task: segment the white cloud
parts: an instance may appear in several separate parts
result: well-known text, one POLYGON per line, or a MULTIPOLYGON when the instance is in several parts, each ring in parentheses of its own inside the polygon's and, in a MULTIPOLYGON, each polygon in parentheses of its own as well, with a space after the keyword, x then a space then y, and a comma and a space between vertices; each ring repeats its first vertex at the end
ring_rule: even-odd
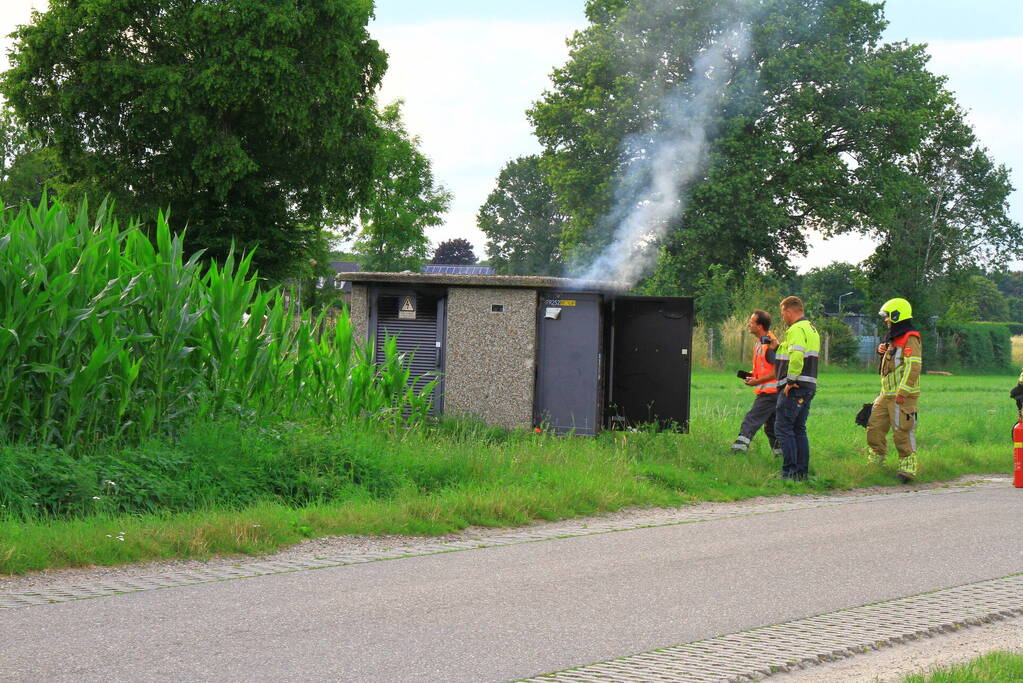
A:
POLYGON ((389 64, 379 96, 384 103, 400 98, 405 100, 405 120, 410 131, 421 138, 423 152, 431 158, 437 179, 455 194, 451 210, 445 218, 445 225, 431 231, 432 242, 461 236, 473 242, 478 256, 484 257, 485 236, 476 229, 475 214, 492 189, 502 165, 516 157, 540 151, 525 112, 550 84, 549 73, 568 58, 566 39, 580 26, 558 23, 497 22, 452 20, 405 26, 370 26, 371 33, 389 54, 389 64))

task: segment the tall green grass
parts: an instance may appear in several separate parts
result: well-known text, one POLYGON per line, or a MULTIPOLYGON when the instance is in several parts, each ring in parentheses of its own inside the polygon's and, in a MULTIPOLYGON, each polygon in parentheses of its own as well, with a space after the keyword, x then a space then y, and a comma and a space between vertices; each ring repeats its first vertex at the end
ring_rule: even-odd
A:
POLYGON ((51 445, 76 450, 110 440, 137 444, 157 433, 171 432, 187 420, 233 414, 274 415, 287 420, 314 415, 331 423, 367 418, 392 423, 421 420, 428 413, 433 384, 415 392, 408 387, 408 371, 391 338, 385 345, 385 356, 377 366, 371 362, 371 348, 355 344, 346 313, 328 330, 322 317, 301 310, 279 289, 263 289, 251 268, 252 254, 229 256, 224 265, 208 264, 199 253, 186 258, 182 235, 174 235, 162 214, 157 219, 152 240, 133 224, 122 230, 105 204, 91 217, 84 202, 75 214, 56 201, 0 214, 0 433, 7 441, 51 445))

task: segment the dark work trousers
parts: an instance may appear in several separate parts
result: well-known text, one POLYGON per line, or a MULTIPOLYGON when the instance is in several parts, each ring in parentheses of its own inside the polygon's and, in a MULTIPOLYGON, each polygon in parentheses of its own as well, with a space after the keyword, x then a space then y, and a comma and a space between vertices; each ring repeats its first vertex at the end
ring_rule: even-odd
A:
POLYGON ((807 476, 810 457, 810 450, 806 427, 808 415, 815 390, 801 387, 791 390, 789 395, 785 396, 780 386, 777 396, 777 404, 775 416, 775 428, 783 453, 782 477, 803 479, 807 476))
POLYGON ((779 447, 775 431, 775 413, 777 402, 777 393, 762 393, 757 395, 750 409, 745 416, 739 430, 739 442, 744 440, 746 444, 750 442, 758 430, 762 426, 772 449, 779 447))

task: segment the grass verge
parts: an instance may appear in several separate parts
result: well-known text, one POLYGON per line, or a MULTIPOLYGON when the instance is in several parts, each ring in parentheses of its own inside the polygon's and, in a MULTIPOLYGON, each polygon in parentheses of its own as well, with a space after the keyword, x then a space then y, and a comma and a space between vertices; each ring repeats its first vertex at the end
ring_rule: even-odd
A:
POLYGON ((914 675, 904 678, 902 683, 1007 683, 1013 681, 1023 681, 1023 655, 1005 652, 993 652, 963 664, 941 669, 926 675, 914 675))
MULTIPOLYGON (((563 519, 633 506, 674 506, 702 500, 736 500, 761 495, 813 493, 896 483, 894 454, 884 468, 869 467, 863 457, 864 431, 852 422, 857 409, 877 393, 877 376, 859 373, 825 373, 808 422, 812 446, 811 479, 803 484, 776 481, 778 462, 760 435, 747 456, 730 456, 727 451, 753 395, 728 371, 695 373, 691 435, 608 431, 594 438, 557 438, 457 421, 400 434, 365 425, 332 432, 317 424, 230 422, 193 424, 175 439, 122 449, 112 448, 71 456, 62 451, 10 445, 0 451, 0 573, 236 553, 264 553, 312 536, 336 534, 441 534, 470 526, 514 526, 538 519, 563 519)), ((926 377, 920 411, 921 482, 942 481, 973 473, 1009 473, 1012 463, 1011 429, 1015 411, 1006 394, 1016 377, 926 377)))

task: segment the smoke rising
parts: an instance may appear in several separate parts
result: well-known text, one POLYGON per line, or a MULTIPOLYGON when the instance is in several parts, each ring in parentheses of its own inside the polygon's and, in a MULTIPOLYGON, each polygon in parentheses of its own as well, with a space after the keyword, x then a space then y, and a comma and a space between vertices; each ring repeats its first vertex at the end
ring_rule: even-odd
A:
POLYGON ((658 115, 648 130, 625 139, 622 144, 624 168, 616 183, 613 208, 603 220, 603 227, 614 229, 612 241, 588 266, 576 270, 574 275, 583 280, 612 280, 626 283, 630 288, 655 265, 657 254, 657 244, 685 209, 688 201, 688 189, 693 180, 703 172, 715 121, 724 89, 732 75, 733 63, 745 55, 748 47, 748 28, 743 25, 736 25, 724 33, 721 39, 696 57, 690 81, 675 88, 661 99, 658 115))

